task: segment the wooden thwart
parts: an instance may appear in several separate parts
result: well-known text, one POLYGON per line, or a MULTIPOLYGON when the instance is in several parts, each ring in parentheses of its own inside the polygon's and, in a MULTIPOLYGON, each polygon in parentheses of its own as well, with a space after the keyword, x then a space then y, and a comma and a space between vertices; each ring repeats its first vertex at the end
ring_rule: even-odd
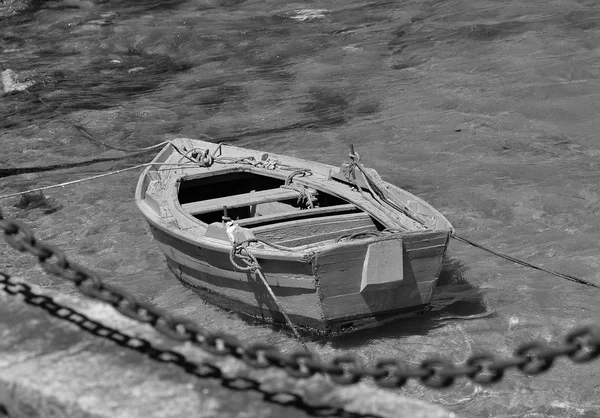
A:
POLYGON ((245 227, 268 223, 298 219, 312 218, 324 215, 326 215, 346 212, 350 212, 354 210, 358 210, 354 204, 342 204, 344 205, 339 205, 309 209, 299 211, 287 212, 270 215, 254 217, 254 218, 241 219, 236 222, 241 226, 245 227))
POLYGON ((182 208, 189 214, 194 215, 219 211, 223 209, 223 207, 232 208, 242 207, 271 202, 289 200, 298 198, 299 194, 296 190, 281 188, 269 189, 219 198, 182 204, 182 208))

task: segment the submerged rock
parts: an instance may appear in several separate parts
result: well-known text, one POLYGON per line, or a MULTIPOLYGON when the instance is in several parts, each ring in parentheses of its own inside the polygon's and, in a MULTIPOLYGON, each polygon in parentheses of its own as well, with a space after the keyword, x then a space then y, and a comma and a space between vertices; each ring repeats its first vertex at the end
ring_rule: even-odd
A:
POLYGON ((24 12, 28 10, 32 7, 35 2, 34 0, 0 0, 0 19, 8 18, 24 12))
POLYGON ((44 214, 50 214, 60 210, 62 206, 53 203, 49 201, 42 191, 36 192, 31 192, 21 195, 19 202, 14 205, 16 208, 29 210, 36 209, 41 209, 44 214))
POLYGON ((29 81, 27 76, 23 74, 18 74, 10 69, 8 69, 0 73, 0 88, 3 93, 8 93, 18 91, 22 91, 34 85, 36 81, 30 80, 29 81))
POLYGON ((301 9, 299 10, 295 10, 291 12, 283 14, 285 15, 283 16, 300 22, 310 21, 320 19, 324 19, 330 11, 326 9, 301 9))

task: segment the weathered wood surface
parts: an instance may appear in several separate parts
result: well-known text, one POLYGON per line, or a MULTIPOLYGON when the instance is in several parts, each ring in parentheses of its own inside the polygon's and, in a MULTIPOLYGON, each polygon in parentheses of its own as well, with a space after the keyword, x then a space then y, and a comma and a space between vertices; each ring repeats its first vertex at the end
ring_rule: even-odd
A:
MULTIPOLYGON (((350 203, 335 206, 303 210, 295 210, 282 204, 265 216, 258 216, 238 221, 241 226, 253 228, 256 236, 270 242, 296 247, 296 251, 280 251, 267 246, 251 245, 251 251, 256 256, 269 284, 298 323, 323 329, 333 325, 337 327, 352 323, 376 323, 382 319, 406 314, 427 307, 441 269, 442 258, 447 246, 451 226, 442 215, 410 193, 391 185, 388 191, 407 205, 417 201, 418 213, 437 217, 436 227, 422 231, 413 219, 379 204, 378 199, 366 191, 362 194, 329 177, 331 166, 273 154, 281 164, 313 170, 311 176, 293 178, 294 183, 324 192, 350 203), (379 257, 373 256, 373 263, 383 257, 386 264, 383 274, 366 259, 369 245, 391 239, 403 246, 379 257), (376 231, 382 226, 403 232, 365 239, 335 243, 335 239, 347 234, 376 231), (386 276, 372 282, 377 286, 360 285, 364 276, 386 276), (394 263, 398 264, 398 279, 394 281, 394 263)), ((255 316, 278 316, 277 308, 253 275, 236 271, 228 257, 231 245, 228 241, 204 236, 207 225, 191 215, 222 210, 223 206, 236 207, 279 204, 283 201, 298 198, 298 192, 284 188, 261 190, 238 195, 178 205, 178 179, 183 177, 215 181, 220 174, 247 171, 284 181, 291 172, 282 170, 267 170, 248 165, 232 164, 225 166, 216 165, 210 168, 185 167, 165 173, 158 172, 163 198, 155 196, 161 211, 156 211, 144 204, 142 186, 147 187, 152 182, 139 180, 137 195, 140 207, 157 233, 157 240, 175 274, 183 281, 204 292, 212 298, 221 300, 218 304, 255 316)), ((262 152, 223 146, 223 156, 233 158, 260 158, 262 152)), ((215 147, 201 141, 181 140, 197 147, 215 147)), ((165 165, 179 161, 176 154, 163 160, 165 165)))
MULTIPOLYGON (((280 155, 270 155, 269 158, 276 158, 280 163, 312 170, 312 176, 298 177, 293 181, 317 189, 322 189, 333 195, 354 203, 358 207, 367 212, 388 228, 410 229, 419 227, 411 219, 380 207, 379 203, 367 193, 361 194, 352 190, 345 184, 330 180, 330 172, 338 169, 328 165, 280 155)), ((230 172, 238 170, 258 172, 270 177, 285 179, 290 172, 279 170, 265 170, 242 164, 237 165, 233 164, 225 166, 215 166, 208 168, 203 168, 190 166, 184 169, 186 178, 196 178, 219 175, 218 173, 230 172)), ((437 229, 451 229, 450 225, 446 219, 425 202, 409 193, 390 184, 389 191, 396 195, 403 201, 421 203, 420 207, 424 211, 423 215, 437 217, 437 229)), ((222 146, 223 156, 233 158, 251 158, 260 159, 264 152, 229 146, 222 146)), ((180 146, 214 149, 216 145, 203 141, 182 138, 174 141, 180 146)), ((172 155, 163 163, 168 164, 176 163, 181 160, 181 156, 169 149, 172 155)), ((195 221, 188 218, 188 222, 195 221)))
MULTIPOLYGON (((225 308, 233 308, 237 311, 250 316, 274 318, 278 320, 279 311, 261 280, 251 273, 236 271, 230 260, 228 253, 208 250, 177 241, 153 227, 153 232, 159 247, 166 256, 171 269, 178 278, 198 290, 218 295, 219 305, 225 308)), ((276 296, 296 323, 312 328, 318 323, 322 323, 322 311, 310 263, 293 263, 270 260, 260 263, 266 280, 276 296)))
POLYGON ((364 181, 361 175, 354 170, 355 174, 355 181, 349 180, 343 172, 341 166, 338 171, 332 171, 330 174, 330 178, 336 181, 342 182, 350 187, 354 187, 356 186, 360 187, 365 190, 368 190, 369 188, 368 184, 364 181))
POLYGON ((312 176, 301 179, 302 183, 316 189, 322 189, 337 197, 353 203, 362 210, 371 215, 383 225, 392 229, 399 229, 408 230, 407 226, 403 224, 389 211, 379 205, 376 200, 367 193, 362 194, 356 191, 353 191, 345 185, 328 180, 322 177, 312 176))
POLYGON ((281 245, 293 248, 301 247, 305 248, 310 246, 310 244, 331 242, 332 243, 339 238, 345 235, 373 232, 378 231, 374 225, 364 225, 366 226, 361 226, 338 231, 333 231, 316 234, 278 242, 279 245, 281 245))
MULTIPOLYGON (((366 194, 362 197, 360 193, 351 190, 345 185, 334 182, 329 180, 329 171, 332 167, 322 164, 280 155, 272 156, 282 163, 292 166, 301 167, 312 170, 312 175, 294 179, 294 182, 319 190, 323 190, 335 196, 354 203, 363 210, 371 214, 380 222, 388 227, 399 228, 405 228, 390 211, 380 208, 377 202, 366 194)), ((259 151, 240 148, 229 146, 223 146, 223 156, 235 158, 246 158, 253 157, 259 160, 263 153, 259 151)), ((263 170, 265 175, 285 179, 290 172, 274 170, 263 170)), ((207 174, 213 176, 220 170, 210 169, 204 169, 207 174)), ((213 144, 196 141, 197 143, 210 148, 213 144)), ((252 167, 241 165, 246 170, 251 170, 252 167)), ((234 168, 229 166, 224 168, 230 171, 234 168)), ((221 205, 214 211, 222 209, 221 205)), ((173 155, 175 159, 178 159, 177 155, 173 155)), ((195 177, 193 178, 199 178, 204 175, 195 177)), ((208 210, 201 212, 204 213, 208 212, 208 210)))
MULTIPOLYGON (((408 262, 404 264, 402 272, 403 280, 399 282, 397 287, 386 288, 385 291, 360 291, 360 286, 356 286, 358 291, 348 294, 339 294, 331 293, 323 298, 323 308, 326 319, 336 319, 355 316, 376 315, 397 309, 410 308, 419 309, 429 304, 432 292, 437 280, 438 265, 432 262, 429 270, 417 273, 413 272, 408 262)), ((328 276, 319 277, 320 283, 326 282, 328 278, 340 279, 333 273, 328 276)))
POLYGON ((360 279, 367 246, 364 242, 356 241, 337 246, 330 249, 318 252, 315 257, 314 265, 314 269, 322 294, 324 298, 332 296, 360 292, 360 279))
POLYGON ((351 243, 318 253, 315 258, 315 270, 323 298, 323 308, 326 319, 330 319, 366 315, 370 314, 374 315, 401 308, 413 307, 417 309, 425 306, 430 302, 431 296, 441 270, 442 258, 444 252, 447 235, 436 233, 425 238, 412 235, 402 238, 404 246, 403 256, 404 262, 398 264, 398 282, 388 284, 384 290, 372 292, 367 288, 361 292, 361 281, 369 244, 362 241, 351 243), (435 255, 431 255, 431 247, 420 247, 430 242, 441 242, 435 255), (407 253, 407 246, 412 251, 407 253))
MULTIPOLYGON (((154 237, 163 253, 180 263, 221 276, 230 280, 245 282, 249 280, 245 272, 236 271, 229 258, 229 252, 208 249, 195 246, 184 241, 180 241, 156 228, 151 228, 154 237)), ((294 288, 315 289, 315 282, 312 271, 312 265, 308 262, 294 262, 290 260, 258 259, 268 284, 275 289, 280 286, 294 288)))
POLYGON ((395 287, 403 280, 402 272, 403 260, 403 247, 401 238, 397 238, 393 240, 384 240, 373 242, 368 245, 362 271, 360 290, 361 292, 368 291, 382 290, 395 287))
POLYGON ((447 230, 442 230, 440 231, 425 231, 414 233, 402 234, 404 246, 407 251, 411 251, 427 247, 439 245, 445 245, 449 238, 449 234, 447 230))
POLYGON ((251 218, 243 219, 236 221, 240 226, 249 227, 266 223, 272 223, 287 220, 318 217, 318 216, 334 214, 342 212, 349 212, 357 209, 355 205, 351 204, 345 204, 333 206, 312 208, 298 211, 293 211, 263 216, 259 216, 251 218))
MULTIPOLYGON (((168 259, 171 270, 178 271, 177 277, 198 292, 203 298, 212 302, 225 309, 230 309, 241 314, 264 319, 274 319, 283 323, 282 314, 265 287, 258 278, 250 283, 246 289, 242 289, 234 287, 220 286, 214 282, 204 273, 189 269, 184 267, 179 271, 180 266, 168 259)), ((284 295, 275 293, 278 300, 282 305, 295 324, 312 328, 325 330, 326 324, 323 320, 323 312, 317 292, 307 293, 290 294, 284 295)))
POLYGON ((254 191, 247 193, 219 198, 200 201, 183 204, 181 206, 186 212, 192 215, 220 211, 225 207, 232 208, 248 206, 272 202, 297 199, 299 195, 298 191, 282 188, 270 189, 260 191, 254 191))
POLYGON ((303 219, 277 223, 253 228, 252 230, 255 236, 266 241, 293 247, 307 244, 320 242, 325 240, 338 238, 344 235, 360 232, 377 231, 376 227, 369 215, 363 212, 358 213, 332 216, 327 217, 303 219))

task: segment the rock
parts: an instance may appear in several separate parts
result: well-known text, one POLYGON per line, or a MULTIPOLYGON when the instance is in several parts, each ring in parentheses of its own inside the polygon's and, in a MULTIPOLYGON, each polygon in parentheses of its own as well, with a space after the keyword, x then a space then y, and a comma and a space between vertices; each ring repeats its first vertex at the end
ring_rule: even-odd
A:
POLYGON ((8 93, 18 91, 22 91, 34 85, 36 82, 32 80, 28 80, 24 75, 19 75, 12 70, 8 69, 0 73, 1 88, 4 93, 8 93))
POLYGON ((28 10, 33 6, 34 2, 33 0, 0 0, 0 19, 8 18, 24 12, 28 10))
POLYGON ((284 14, 284 18, 285 17, 301 22, 310 21, 320 19, 324 19, 330 11, 326 9, 301 9, 299 10, 295 10, 291 12, 284 14))
POLYGON ((21 195, 20 199, 17 204, 14 205, 16 208, 28 210, 38 209, 42 210, 44 214, 50 214, 60 210, 62 206, 53 203, 48 200, 41 190, 37 192, 31 192, 21 195))
POLYGON ((30 208, 34 208, 46 205, 48 204, 47 200, 42 191, 37 192, 32 192, 21 195, 19 202, 14 206, 22 209, 30 208))

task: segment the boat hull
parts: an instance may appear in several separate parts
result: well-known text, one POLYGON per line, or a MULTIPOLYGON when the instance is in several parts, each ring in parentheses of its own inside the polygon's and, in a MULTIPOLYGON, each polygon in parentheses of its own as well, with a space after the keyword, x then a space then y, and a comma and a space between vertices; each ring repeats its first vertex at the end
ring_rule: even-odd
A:
MULTIPOLYGON (((418 315, 427 309, 441 269, 443 256, 447 247, 448 233, 437 232, 422 236, 414 235, 392 244, 401 246, 403 257, 392 266, 402 278, 390 284, 385 283, 372 289, 361 289, 361 283, 364 276, 368 250, 378 240, 352 242, 334 249, 317 252, 304 261, 288 260, 258 259, 262 271, 277 299, 293 322, 308 331, 319 333, 343 333, 376 326, 398 319, 418 315)), ((236 271, 230 260, 228 251, 204 247, 187 242, 150 223, 150 228, 159 247, 166 257, 169 268, 178 279, 197 293, 205 300, 222 308, 265 322, 285 323, 285 319, 263 283, 255 273, 236 271)))
POLYGON ((351 183, 332 166, 295 158, 225 145, 219 146, 202 141, 181 138, 173 141, 161 151, 141 176, 136 191, 136 201, 174 275, 210 302, 229 310, 265 321, 285 322, 280 305, 295 325, 317 332, 336 333, 375 326, 394 319, 418 314, 428 307, 441 270, 443 257, 453 230, 446 218, 424 201, 404 190, 383 181, 372 171, 367 172, 378 186, 381 196, 360 183, 351 183), (246 248, 258 262, 259 270, 244 269, 244 261, 232 253, 234 244, 249 238, 255 238, 246 248), (214 147, 212 154, 218 163, 202 165, 191 159, 189 155, 205 155, 214 147), (319 202, 316 206, 305 204, 315 199, 319 202))

